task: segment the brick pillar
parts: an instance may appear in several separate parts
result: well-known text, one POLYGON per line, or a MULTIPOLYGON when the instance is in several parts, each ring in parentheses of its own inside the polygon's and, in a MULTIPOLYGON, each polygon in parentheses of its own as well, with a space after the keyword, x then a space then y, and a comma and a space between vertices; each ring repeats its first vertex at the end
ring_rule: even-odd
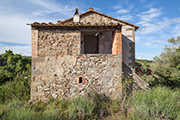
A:
POLYGON ((116 30, 113 37, 112 50, 112 54, 122 54, 122 35, 121 30, 116 30))
POLYGON ((32 54, 32 57, 38 57, 38 30, 36 30, 32 28, 31 33, 32 43, 32 47, 31 45, 32 48, 32 52, 31 50, 32 54))

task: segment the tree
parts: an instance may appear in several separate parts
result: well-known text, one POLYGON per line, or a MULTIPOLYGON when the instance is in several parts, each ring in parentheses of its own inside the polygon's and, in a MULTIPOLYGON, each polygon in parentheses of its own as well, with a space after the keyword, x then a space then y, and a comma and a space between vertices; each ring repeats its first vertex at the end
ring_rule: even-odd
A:
POLYGON ((153 74, 157 75, 157 76, 159 80, 162 84, 174 87, 177 86, 179 87, 180 85, 180 38, 178 35, 177 39, 172 38, 167 41, 171 44, 170 45, 166 45, 164 49, 164 52, 159 55, 161 56, 157 57, 157 55, 154 59, 154 61, 151 65, 151 68, 153 72, 153 74))
POLYGON ((26 71, 28 70, 31 63, 31 58, 27 57, 24 57, 18 54, 12 54, 14 53, 10 50, 6 50, 6 52, 5 53, 0 55, 0 85, 6 82, 7 81, 13 80, 13 79, 17 74, 17 73, 21 72, 26 71))

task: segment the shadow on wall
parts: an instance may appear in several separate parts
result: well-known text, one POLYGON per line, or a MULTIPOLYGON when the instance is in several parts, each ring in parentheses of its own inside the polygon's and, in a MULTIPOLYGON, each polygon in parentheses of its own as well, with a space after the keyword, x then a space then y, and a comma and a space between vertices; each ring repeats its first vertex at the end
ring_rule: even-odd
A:
POLYGON ((136 67, 135 66, 135 43, 127 37, 123 35, 122 36, 122 56, 123 54, 122 58, 123 56, 123 61, 124 63, 132 68, 136 67))

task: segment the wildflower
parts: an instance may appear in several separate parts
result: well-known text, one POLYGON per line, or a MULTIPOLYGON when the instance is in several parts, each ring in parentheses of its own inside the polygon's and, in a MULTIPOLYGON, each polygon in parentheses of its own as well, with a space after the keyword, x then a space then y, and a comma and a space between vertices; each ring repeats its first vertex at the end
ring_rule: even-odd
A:
POLYGON ((141 71, 141 69, 138 69, 138 71, 141 71))
POLYGON ((142 75, 142 73, 139 74, 142 75))
POLYGON ((129 75, 132 76, 132 74, 129 75))

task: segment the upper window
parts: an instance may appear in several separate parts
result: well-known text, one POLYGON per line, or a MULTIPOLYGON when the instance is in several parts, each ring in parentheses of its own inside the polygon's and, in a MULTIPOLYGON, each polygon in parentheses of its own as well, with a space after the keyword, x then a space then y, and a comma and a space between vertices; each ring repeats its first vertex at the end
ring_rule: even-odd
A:
POLYGON ((81 41, 81 54, 112 54, 112 32, 82 32, 81 41))

